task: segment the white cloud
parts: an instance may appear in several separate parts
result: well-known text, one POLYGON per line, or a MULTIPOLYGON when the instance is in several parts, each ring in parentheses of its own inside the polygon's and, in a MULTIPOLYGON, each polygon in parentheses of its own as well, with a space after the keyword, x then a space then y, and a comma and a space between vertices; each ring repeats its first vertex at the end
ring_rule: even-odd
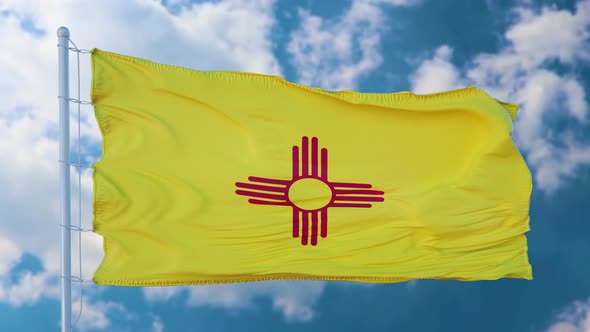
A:
MULTIPOLYGON (((45 271, 33 274, 31 271, 25 271, 16 276, 9 276, 8 274, 0 275, 0 302, 4 302, 16 307, 31 306, 43 298, 59 301, 61 294, 61 278, 54 273, 45 271)), ((121 303, 99 301, 97 302, 89 302, 90 295, 101 291, 95 286, 84 285, 83 310, 76 328, 80 330, 97 329, 103 329, 109 327, 111 323, 109 316, 114 313, 123 314, 127 317, 133 317, 121 303)), ((76 322, 79 312, 80 300, 79 295, 79 284, 73 282, 72 289, 73 300, 72 307, 72 322, 76 322)), ((161 323, 155 322, 156 326, 161 323)))
POLYGON ((414 93, 423 94, 454 89, 461 87, 461 83, 459 80, 459 74, 457 70, 450 61, 453 53, 453 50, 448 45, 443 45, 436 50, 433 58, 425 61, 420 65, 410 79, 413 88, 412 90, 414 93))
MULTIPOLYGON (((16 245, 6 239, 0 238, 0 302, 4 302, 17 307, 33 305, 43 298, 58 301, 61 295, 61 279, 56 271, 44 271, 37 273, 25 270, 16 275, 9 275, 8 273, 19 261, 22 256, 21 252, 16 245)), ((107 315, 115 309, 118 311, 126 313, 126 311, 122 305, 114 302, 100 302, 92 303, 88 302, 89 295, 97 292, 96 286, 94 287, 86 285, 85 288, 84 308, 77 327, 82 330, 108 327, 110 323, 107 315)), ((72 284, 72 295, 75 300, 72 305, 73 311, 73 319, 75 320, 78 314, 79 302, 78 290, 79 286, 76 282, 72 284)), ((48 256, 57 256, 56 252, 52 253, 48 253, 48 256)))
POLYGON ((168 301, 175 297, 184 291, 185 287, 148 287, 144 289, 144 295, 147 301, 153 302, 156 301, 168 301))
POLYGON ((82 314, 79 316, 80 300, 75 300, 72 305, 73 310, 72 317, 73 331, 97 330, 106 331, 142 331, 161 332, 165 331, 165 325, 160 316, 150 313, 132 312, 121 303, 110 301, 99 301, 89 302, 86 297, 82 303, 82 314), (142 326, 141 330, 138 326, 142 326), (142 328, 147 326, 147 329, 142 328), (117 323, 119 321, 124 323, 117 323))
POLYGON ((20 276, 16 283, 10 283, 6 277, 5 280, 0 280, 0 301, 6 302, 16 306, 33 303, 44 297, 58 298, 60 292, 59 279, 46 272, 36 274, 32 274, 29 270, 20 275, 20 276))
POLYGON ((309 321, 315 316, 314 306, 325 287, 325 282, 315 281, 269 281, 252 283, 216 285, 208 285, 189 287, 155 287, 145 288, 144 293, 147 301, 166 301, 183 292, 189 292, 188 304, 195 306, 208 306, 212 307, 243 310, 252 308, 257 297, 271 296, 274 310, 281 312, 288 321, 309 321))
POLYGON ((152 332, 164 332, 164 329, 165 327, 160 317, 156 316, 153 321, 152 326, 152 332))
MULTIPOLYGON (((82 314, 76 324, 76 328, 82 331, 92 329, 105 329, 111 327, 111 321, 108 315, 121 315, 130 316, 125 307, 118 303, 112 302, 99 301, 94 303, 90 303, 85 300, 82 303, 83 309, 82 314)), ((79 311, 74 310, 72 319, 72 323, 75 323, 78 316, 79 311)), ((72 304, 73 309, 79 308, 81 302, 77 301, 72 304)))
POLYGON ((465 71, 459 69, 452 62, 452 49, 446 45, 439 47, 432 58, 422 62, 410 79, 415 93, 430 93, 474 85, 479 87, 500 100, 517 103, 520 108, 516 121, 514 138, 518 146, 527 153, 527 158, 533 169, 536 186, 550 193, 558 188, 564 179, 573 176, 580 166, 590 165, 590 146, 574 133, 586 125, 589 109, 583 83, 576 77, 576 66, 588 65, 590 58, 590 0, 578 1, 576 13, 545 7, 538 13, 526 8, 515 8, 518 18, 505 34, 507 45, 496 54, 480 54, 473 59, 465 71), (560 74, 548 67, 548 61, 557 61, 570 70, 567 74, 560 74), (570 121, 574 125, 562 130, 553 129, 555 119, 570 121))
POLYGON ((20 249, 11 241, 7 239, 0 237, 0 276, 5 274, 20 260, 22 253, 20 249))
POLYGON ((512 43, 515 53, 528 56, 534 64, 539 64, 549 59, 557 59, 563 63, 571 63, 577 60, 590 60, 590 53, 586 52, 588 39, 590 35, 588 28, 590 13, 590 5, 588 1, 579 1, 577 5, 576 13, 544 6, 539 14, 528 8, 518 8, 514 11, 519 15, 519 21, 506 32, 505 37, 512 43), (586 49, 579 47, 586 43, 586 49))
POLYGON ((349 9, 340 17, 328 20, 313 15, 307 10, 299 10, 300 24, 298 29, 291 34, 288 51, 293 57, 293 63, 298 73, 298 81, 303 84, 310 85, 316 85, 322 88, 334 90, 355 89, 359 79, 378 67, 383 62, 379 50, 381 38, 380 34, 384 32, 385 18, 381 11, 380 5, 385 4, 400 6, 415 5, 421 1, 397 0, 354 0, 349 9))
POLYGON ((575 302, 558 315, 556 322, 551 325, 545 332, 590 332, 590 299, 583 301, 577 301, 575 302))

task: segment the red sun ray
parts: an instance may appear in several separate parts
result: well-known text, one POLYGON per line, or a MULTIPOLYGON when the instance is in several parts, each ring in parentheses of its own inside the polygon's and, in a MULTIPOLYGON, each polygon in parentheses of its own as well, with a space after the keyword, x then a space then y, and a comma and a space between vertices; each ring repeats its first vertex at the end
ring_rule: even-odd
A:
POLYGON ((318 139, 315 137, 312 138, 311 160, 311 176, 315 178, 319 177, 318 176, 318 139))
POLYGON ((308 173, 308 159, 309 155, 308 148, 308 137, 304 136, 302 139, 302 172, 301 176, 306 178, 309 174, 308 173))
POLYGON ((240 188, 251 189, 263 191, 286 193, 286 187, 279 187, 262 185, 237 182, 236 181, 236 186, 240 188))
POLYGON ((299 178, 299 150, 298 146, 293 146, 292 149, 292 179, 295 180, 299 178))
POLYGON ((272 184, 283 185, 285 186, 291 183, 291 181, 287 180, 282 180, 276 179, 259 177, 251 176, 247 178, 249 181, 256 182, 272 184))
POLYGON ((364 196, 366 197, 360 196, 340 196, 336 195, 335 197, 334 195, 334 201, 352 201, 356 202, 357 201, 378 202, 384 201, 384 197, 378 197, 364 196))
POLYGON ((328 180, 328 170, 327 166, 328 162, 328 155, 327 157, 328 152, 326 148, 322 148, 321 151, 321 179, 327 182, 328 180))
POLYGON ((383 191, 373 190, 349 190, 335 189, 333 193, 337 195, 342 194, 349 194, 368 195, 383 195, 384 193, 383 191))
POLYGON ((355 203, 332 203, 327 207, 348 207, 365 208, 369 208, 373 205, 369 204, 355 203))
POLYGON ((327 236, 327 216, 328 210, 325 206, 324 208, 320 210, 321 220, 321 227, 320 234, 322 238, 326 238, 327 236))
POLYGON ((264 205, 274 205, 285 206, 289 206, 291 205, 289 202, 285 201, 270 201, 255 199, 249 199, 248 202, 253 204, 264 205))
POLYGON ((311 236, 311 245, 313 246, 317 245, 318 235, 318 211, 312 211, 311 214, 312 219, 311 236))
POLYGON ((286 200, 287 198, 286 194, 284 193, 281 195, 269 194, 258 192, 242 190, 236 190, 236 194, 246 196, 254 197, 271 199, 278 200, 286 200))
POLYGON ((293 215, 292 220, 292 233, 293 237, 299 237, 299 218, 300 210, 294 207, 292 210, 293 215))
POLYGON ((372 188, 372 185, 370 184, 355 183, 337 182, 330 182, 330 185, 335 188, 343 188, 341 187, 348 188, 372 188))
POLYGON ((301 211, 302 213, 302 228, 301 241, 302 245, 307 245, 308 241, 308 226, 309 228, 308 221, 308 212, 306 211, 301 211))

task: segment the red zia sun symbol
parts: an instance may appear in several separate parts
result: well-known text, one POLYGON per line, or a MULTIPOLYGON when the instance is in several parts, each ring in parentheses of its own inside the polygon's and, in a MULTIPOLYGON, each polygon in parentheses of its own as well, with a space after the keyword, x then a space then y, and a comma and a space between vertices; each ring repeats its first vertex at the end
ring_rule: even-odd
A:
POLYGON ((307 245, 309 236, 309 223, 311 219, 311 245, 317 245, 318 235, 318 222, 320 222, 320 236, 325 239, 327 235, 328 208, 332 207, 351 208, 371 208, 370 202, 381 202, 385 199, 379 196, 383 195, 384 191, 370 190, 372 184, 336 182, 329 182, 327 168, 328 157, 326 148, 321 148, 321 157, 318 153, 318 140, 315 136, 311 140, 311 154, 309 150, 309 140, 305 135, 302 139, 301 160, 298 146, 292 146, 292 180, 283 180, 251 176, 247 179, 253 183, 236 182, 236 186, 243 189, 236 190, 236 194, 251 197, 248 203, 264 205, 279 205, 292 207, 292 236, 295 238, 300 236, 300 223, 301 225, 301 245, 307 245), (322 199, 306 200, 297 200, 298 193, 304 193, 311 190, 322 193, 322 199))

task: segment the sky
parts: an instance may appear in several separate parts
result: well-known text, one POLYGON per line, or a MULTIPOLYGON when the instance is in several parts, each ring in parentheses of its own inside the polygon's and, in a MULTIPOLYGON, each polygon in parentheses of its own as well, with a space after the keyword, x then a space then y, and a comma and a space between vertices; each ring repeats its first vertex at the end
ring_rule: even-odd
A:
MULTIPOLYGON (((534 280, 503 279, 495 281, 464 282, 449 280, 425 280, 379 285, 337 282, 283 281, 208 286, 136 288, 97 286, 84 282, 81 302, 79 286, 74 285, 73 321, 84 306, 75 331, 396 331, 473 331, 590 332, 590 97, 590 0, 566 1, 508 0, 220 0, 208 1, 160 0, 48 1, 0 0, 0 261, 0 331, 58 331, 60 322, 60 258, 57 67, 57 27, 68 26, 72 39, 82 50, 95 48, 201 70, 233 70, 278 75, 290 81, 331 90, 353 89, 364 92, 410 91, 421 95, 475 85, 498 99, 520 105, 512 137, 533 173, 534 185, 530 206, 531 228, 527 235, 534 280)), ((76 162, 79 141, 81 162, 88 165, 100 158, 102 140, 90 105, 80 106, 81 138, 77 138, 77 105, 71 105, 72 160, 76 162)), ((91 170, 72 171, 72 222, 91 228, 91 170)), ((92 233, 82 234, 82 278, 91 279, 102 258, 102 237, 92 233)), ((89 100, 90 75, 89 54, 80 54, 80 99, 89 100)), ((77 97, 77 56, 70 54, 71 97, 77 97)), ((78 236, 74 236, 73 272, 79 276, 78 236)))

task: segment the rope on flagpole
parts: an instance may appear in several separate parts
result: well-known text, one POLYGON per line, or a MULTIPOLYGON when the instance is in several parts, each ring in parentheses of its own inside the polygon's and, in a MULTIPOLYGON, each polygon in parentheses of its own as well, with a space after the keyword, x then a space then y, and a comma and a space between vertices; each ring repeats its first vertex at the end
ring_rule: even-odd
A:
POLYGON ((75 52, 83 54, 87 53, 91 53, 91 50, 81 49, 77 48, 77 47, 71 39, 69 39, 69 43, 70 42, 75 46, 73 47, 66 47, 58 44, 57 46, 60 47, 64 47, 69 50, 75 52))
MULTIPOLYGON (((80 51, 76 51, 77 59, 77 120, 78 138, 77 145, 78 149, 77 154, 77 164, 81 166, 81 154, 80 113, 80 109, 81 105, 80 98, 80 51)), ((78 230, 78 242, 79 248, 78 252, 79 256, 79 277, 77 277, 80 281, 79 286, 79 301, 80 307, 78 316, 76 320, 72 325, 73 329, 77 324, 81 317, 83 308, 82 293, 82 255, 81 236, 82 232, 78 230)), ((81 223, 82 216, 81 215, 82 208, 81 199, 82 201, 81 192, 81 169, 78 167, 78 214, 78 229, 82 230, 81 223)), ((73 45, 76 50, 78 49, 75 43, 69 38, 69 42, 73 45)), ((72 276, 70 281, 74 281, 76 277, 72 276)))
POLYGON ((67 228, 73 231, 84 232, 95 232, 95 230, 93 229, 87 228, 83 228, 76 226, 71 226, 73 225, 67 226, 63 224, 59 224, 58 226, 62 227, 67 228))
MULTIPOLYGON (((69 277, 61 276, 62 279, 64 279, 68 280, 72 282, 85 283, 94 283, 92 280, 84 279, 74 276, 69 277)), ((73 328, 75 324, 73 324, 72 326, 73 328)))
POLYGON ((56 96, 60 99, 63 99, 73 103, 81 104, 92 105, 94 104, 90 101, 83 101, 78 99, 72 98, 67 98, 63 96, 56 96))
POLYGON ((86 53, 91 53, 91 50, 82 49, 78 49, 75 45, 71 39, 70 38, 70 42, 75 46, 67 48, 71 51, 83 54, 86 53))
POLYGON ((90 165, 88 165, 76 163, 60 160, 58 160, 59 163, 63 163, 69 165, 70 165, 76 168, 81 168, 90 169, 93 167, 90 165))

